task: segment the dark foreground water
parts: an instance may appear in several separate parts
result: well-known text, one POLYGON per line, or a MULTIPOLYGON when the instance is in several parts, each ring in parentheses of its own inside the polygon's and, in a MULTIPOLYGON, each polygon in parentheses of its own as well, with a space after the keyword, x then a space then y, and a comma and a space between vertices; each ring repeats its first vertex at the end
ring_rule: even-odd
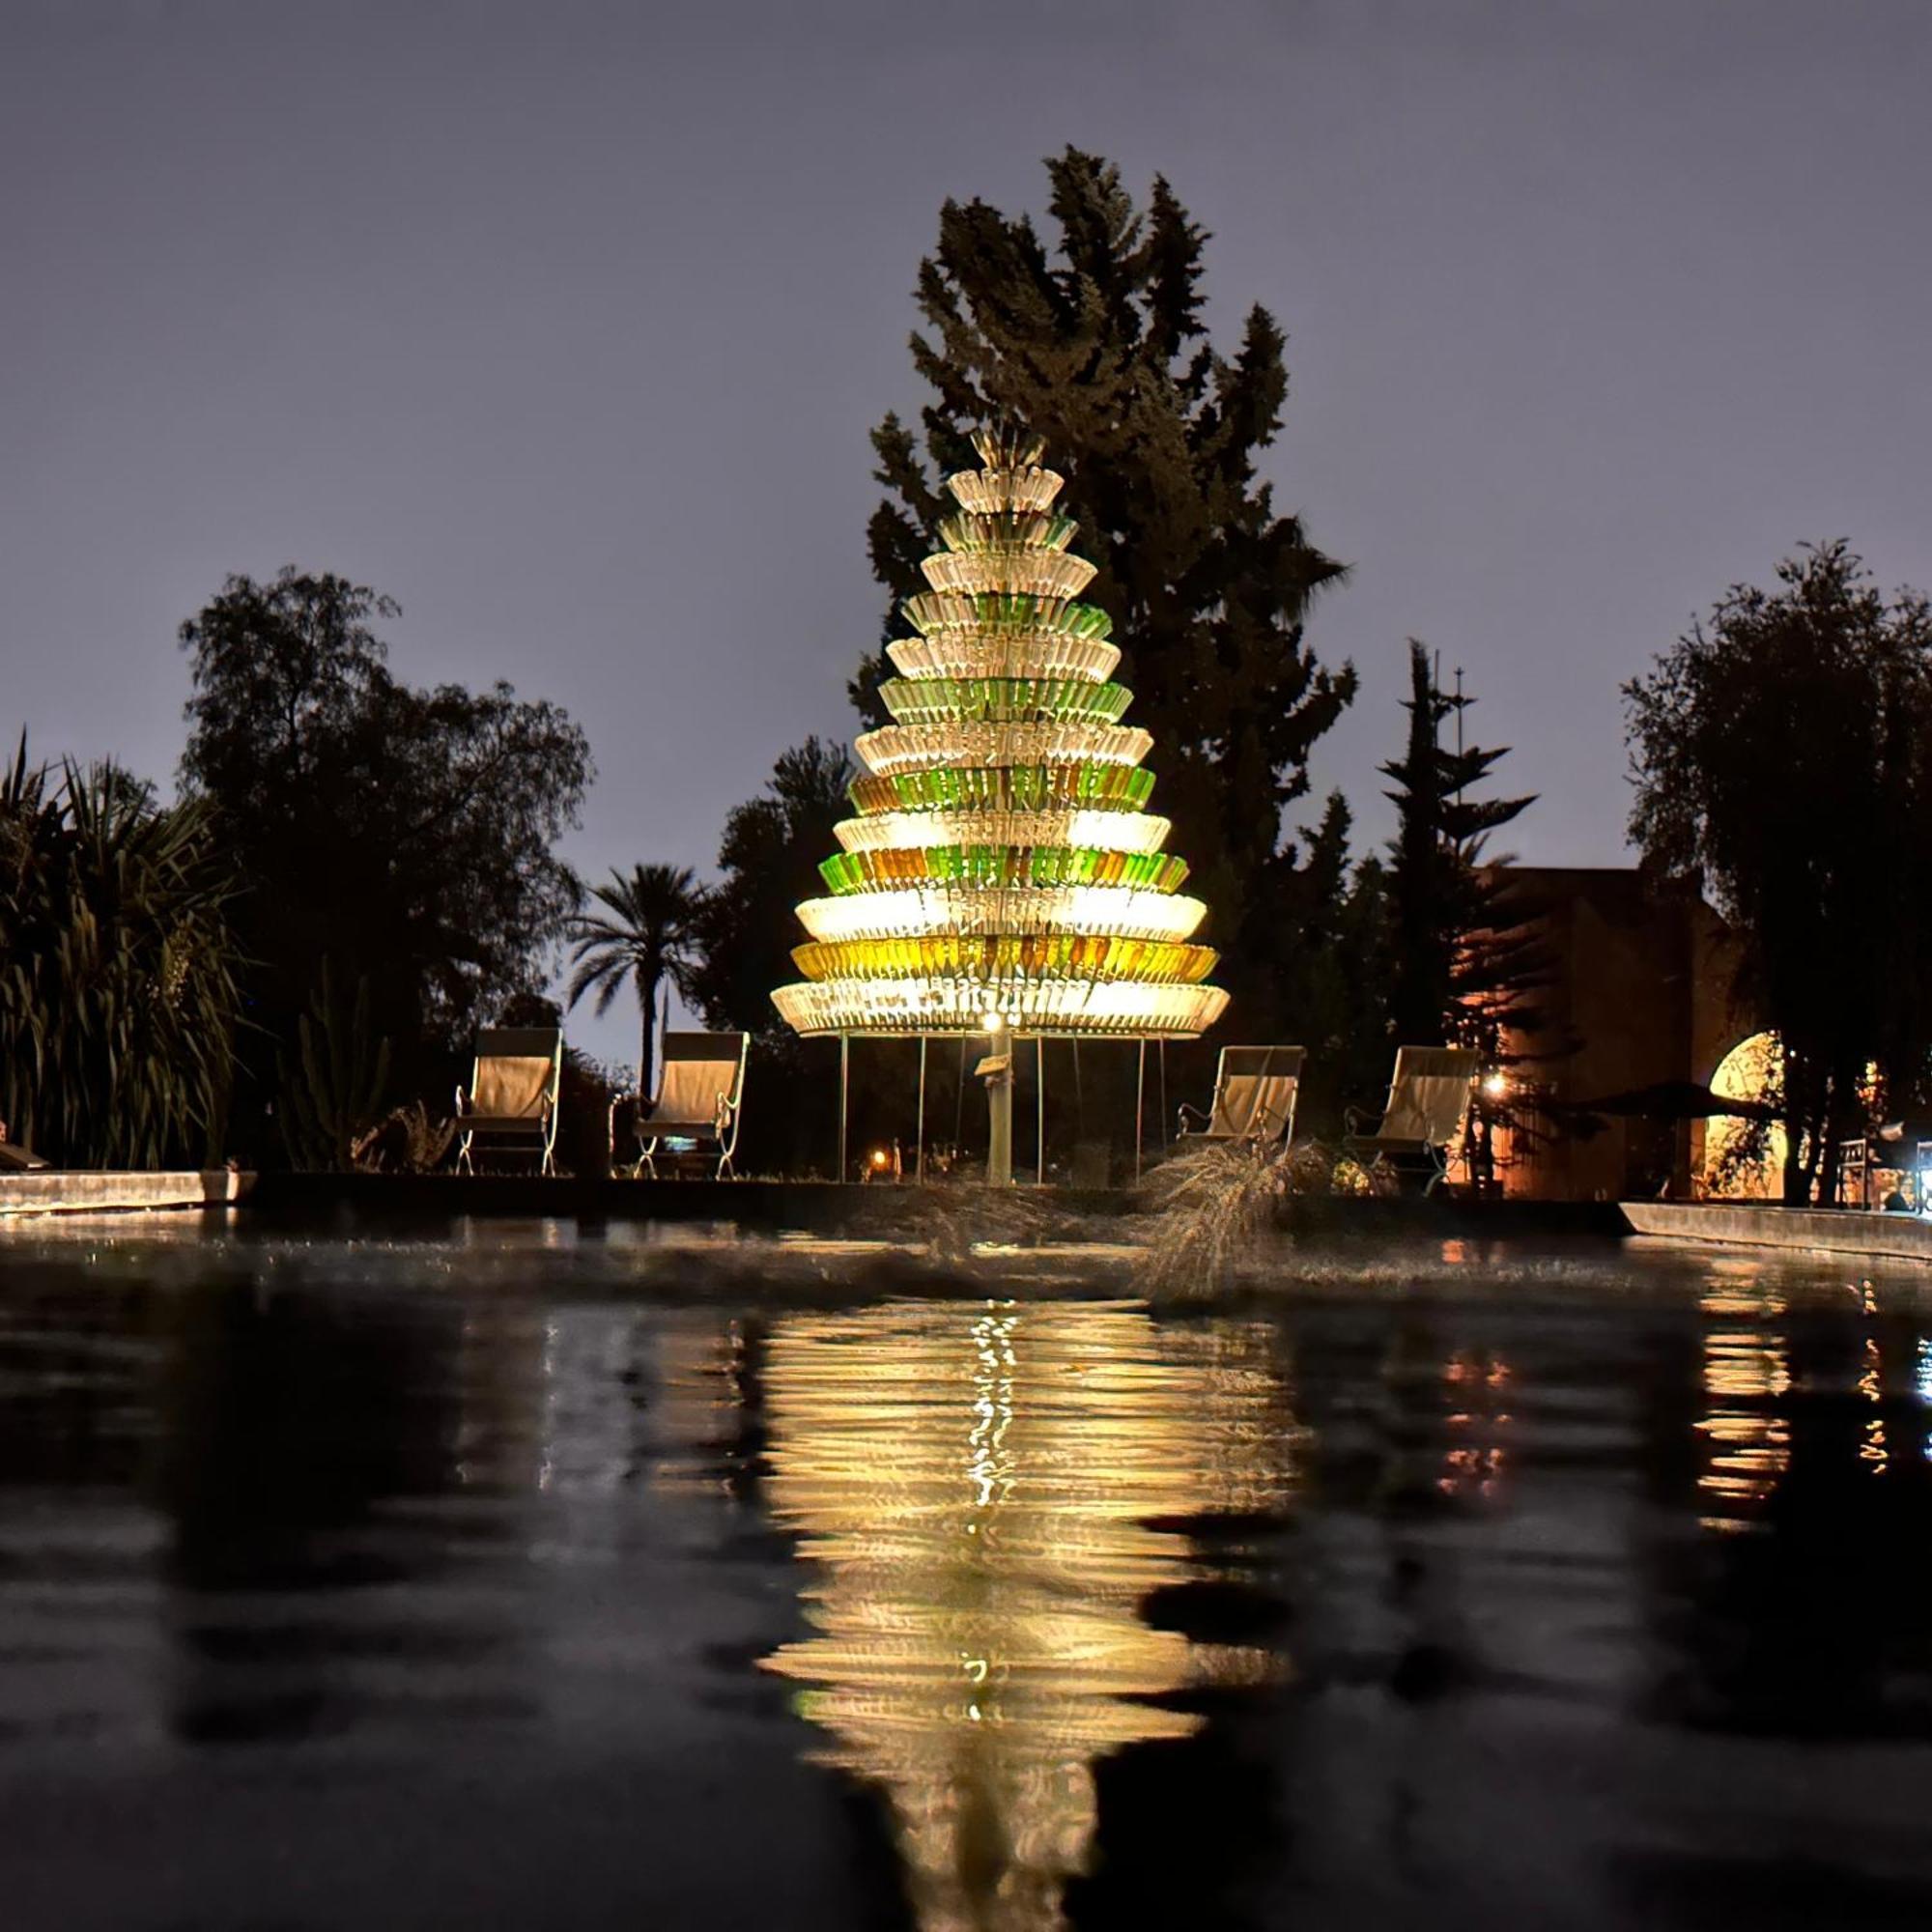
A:
POLYGON ((876 1259, 676 1250, 497 1225, 432 1245, 149 1236, 119 1227, 0 1241, 0 1921, 13 1931, 373 1928, 1281 1926, 1848 1927, 1932 1924, 1932 1285, 1916 1273, 1855 1279, 1829 1264, 1593 1248, 1292 1253, 1263 1294, 1176 1310, 1016 1278, 912 1286, 876 1259))

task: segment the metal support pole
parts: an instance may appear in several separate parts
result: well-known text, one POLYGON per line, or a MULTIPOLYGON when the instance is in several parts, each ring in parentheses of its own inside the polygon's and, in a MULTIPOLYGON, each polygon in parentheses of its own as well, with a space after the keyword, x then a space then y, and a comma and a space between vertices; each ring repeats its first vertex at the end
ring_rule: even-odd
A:
POLYGON ((1014 1076, 1012 1047, 1009 1039, 1005 1056, 988 1056, 999 1061, 998 1067, 986 1076, 989 1122, 987 1182, 989 1186, 1009 1186, 1012 1179, 1012 1106, 1014 1076))
POLYGON ((920 1048, 915 1179, 917 1183, 923 1183, 924 1113, 927 1066, 927 1038, 923 1033, 920 1037, 920 1048))
POLYGON ((847 1129, 849 1084, 849 1036, 841 1031, 839 1037, 840 1050, 839 1072, 839 1101, 837 1180, 842 1183, 847 1178, 847 1129))
POLYGON ((1044 1036, 1036 1036, 1037 1132, 1037 1186, 1044 1186, 1044 1071, 1043 1063, 1044 1036))
POLYGON ((1157 1043, 1159 1085, 1160 1133, 1162 1150, 1166 1149, 1168 1142, 1168 1094, 1166 1076, 1166 1039, 1164 1036, 1157 1043))
POLYGON ((1137 1185, 1142 1177, 1143 1161, 1145 1075, 1146 1065, 1146 1040, 1144 1037, 1138 1043, 1138 1058, 1136 1098, 1135 1158, 1134 1171, 1137 1185))

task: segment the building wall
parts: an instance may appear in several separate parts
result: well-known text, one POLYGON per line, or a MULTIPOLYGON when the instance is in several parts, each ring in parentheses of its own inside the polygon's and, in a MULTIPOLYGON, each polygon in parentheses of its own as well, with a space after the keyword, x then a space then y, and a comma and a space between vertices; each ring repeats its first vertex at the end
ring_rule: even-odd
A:
MULTIPOLYGON (((1548 961, 1549 983, 1536 996, 1542 1023, 1508 1042, 1520 1085, 1541 1099, 1572 1107, 1665 1083, 1706 1083, 1729 1046, 1750 1030, 1731 1009, 1732 954, 1723 922, 1689 889, 1656 894, 1633 868, 1510 868, 1503 874, 1536 908, 1548 961)), ((1685 1194, 1701 1153, 1701 1124, 1610 1116, 1595 1134, 1565 1130, 1557 1114, 1536 1111, 1536 1131, 1509 1136, 1498 1175, 1506 1194, 1545 1199, 1597 1199, 1685 1194)))

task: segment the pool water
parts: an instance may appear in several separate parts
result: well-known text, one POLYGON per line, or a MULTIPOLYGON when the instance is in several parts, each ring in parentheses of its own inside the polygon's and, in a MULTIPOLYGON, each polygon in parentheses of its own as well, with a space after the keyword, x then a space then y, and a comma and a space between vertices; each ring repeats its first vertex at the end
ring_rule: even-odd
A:
POLYGON ((1236 1297, 1151 1308, 1113 1264, 1018 1272, 997 1259, 945 1281, 882 1257, 477 1223, 428 1242, 216 1236, 121 1221, 0 1243, 0 1889, 8 1927, 294 1932, 318 1927, 1203 1927, 1927 1925, 1932 1905, 1932 1292, 1909 1269, 1861 1278, 1831 1263, 1596 1244, 1286 1250, 1236 1297))

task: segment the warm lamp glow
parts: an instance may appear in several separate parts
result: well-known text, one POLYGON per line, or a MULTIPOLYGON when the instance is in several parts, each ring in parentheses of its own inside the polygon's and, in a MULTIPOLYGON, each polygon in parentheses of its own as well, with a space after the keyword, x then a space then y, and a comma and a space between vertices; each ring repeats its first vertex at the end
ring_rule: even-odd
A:
POLYGON ((1121 661, 1122 651, 1110 641, 1051 633, 1043 635, 1014 634, 982 637, 950 631, 932 639, 914 638, 896 640, 887 646, 887 654, 897 670, 908 677, 1022 677, 1076 679, 1095 683, 1108 682, 1121 661))
POLYGON ((899 980, 909 976, 935 976, 979 981, 1014 977, 1031 980, 1086 981, 1123 980, 1156 983, 1197 983, 1213 969, 1217 956, 1211 949, 1170 942, 1124 939, 1063 931, 1044 935, 967 935, 948 933, 907 939, 814 941, 794 949, 793 960, 809 980, 899 980))
POLYGON ((994 676, 977 677, 928 676, 886 680, 880 687, 880 696, 898 724, 961 722, 1020 723, 1086 722, 1118 723, 1130 701, 1130 692, 1118 683, 1028 676, 994 676))
POLYGON ((1120 981, 1088 984, 1073 979, 1041 982, 1010 977, 992 982, 923 975, 909 978, 795 983, 779 989, 773 998, 784 1021, 807 1036, 843 1032, 919 1035, 983 1034, 987 993, 996 987, 1011 1026, 1044 1033, 1192 1038, 1218 1017, 1227 1000, 1221 989, 1203 985, 1160 985, 1120 981))
POLYGON ((1089 807, 1139 810, 1152 791, 1152 774, 1130 766, 1074 762, 1003 767, 958 766, 858 778, 848 789, 853 806, 864 815, 896 810, 1037 810, 1089 807))
POLYGON ((1179 941, 1190 937, 1205 916, 1205 904, 1196 898, 1160 892, 1120 887, 1076 886, 1046 889, 937 886, 896 891, 863 891, 803 902, 796 910, 813 940, 882 939, 949 934, 1034 936, 1074 930, 1095 936, 1179 941))
POLYGON ((1053 507, 1062 478, 1040 466, 1038 439, 986 431, 974 439, 984 468, 948 479, 959 509, 939 523, 943 548, 922 566, 928 588, 906 600, 904 613, 919 635, 887 646, 896 674, 879 688, 892 723, 862 734, 854 747, 867 771, 850 788, 855 814, 837 828, 841 850, 820 866, 829 893, 797 908, 810 939, 793 953, 804 980, 773 994, 781 1017, 801 1034, 1025 1032, 1190 1038, 1218 1018, 1227 996, 1205 982, 1217 954, 1192 942, 1207 907, 1179 893, 1186 863, 1164 851, 1168 821, 1148 814, 1150 733, 1121 722, 1131 694, 1111 678, 1121 660, 1106 611, 1079 601, 1096 571, 1069 549, 1076 526, 1053 507))
POLYGON ((1070 598, 1078 596, 1095 575, 1096 567, 1084 559, 1056 550, 1022 546, 1000 550, 938 554, 924 560, 921 570, 934 590, 968 595, 1013 592, 1045 598, 1070 598))
POLYGON ((1482 1091, 1486 1097, 1493 1100, 1505 1097, 1510 1090, 1510 1084, 1507 1076, 1501 1070, 1493 1070, 1485 1076, 1482 1082, 1482 1091))
POLYGON ((846 853, 881 851, 901 855, 936 846, 1082 849, 1146 855, 1158 855, 1171 828, 1168 819, 1133 810, 937 810, 923 811, 889 810, 841 821, 835 831, 846 853))
POLYGON ((938 724, 894 724, 860 735, 854 749, 870 771, 881 776, 959 765, 1002 767, 1057 762, 1138 766, 1152 745, 1150 734, 1141 728, 1091 723, 983 724, 960 721, 938 724))
MULTIPOLYGON (((1174 894, 1184 881, 1188 868, 1179 858, 1160 853, 1128 853, 1048 845, 989 843, 959 846, 923 846, 838 854, 820 863, 821 876, 837 895, 880 893, 896 886, 923 886, 946 890, 1134 888, 1159 896, 1174 894)), ((1103 918, 1109 905, 1095 902, 1087 911, 1103 918)), ((1064 904, 1055 917, 1068 916, 1075 909, 1064 904)))

